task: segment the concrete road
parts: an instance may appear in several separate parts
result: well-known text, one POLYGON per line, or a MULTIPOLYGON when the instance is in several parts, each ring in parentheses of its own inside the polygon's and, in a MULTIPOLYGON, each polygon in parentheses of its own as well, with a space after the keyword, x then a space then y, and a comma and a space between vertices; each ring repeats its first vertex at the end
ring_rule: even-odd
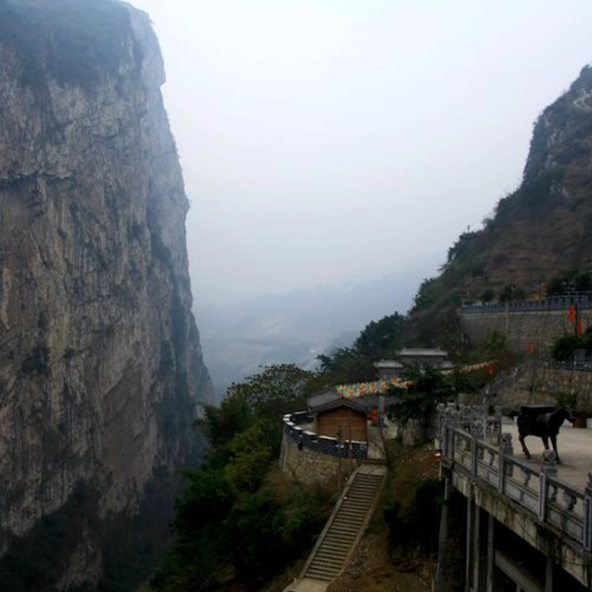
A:
MULTIPOLYGON (((592 471, 592 429, 573 428, 567 422, 560 430, 557 440, 558 451, 562 461, 562 465, 557 465, 557 476, 564 481, 581 491, 585 488, 588 478, 588 473, 592 471)), ((502 425, 502 432, 512 434, 513 447, 515 456, 537 469, 542 463, 542 454, 544 450, 543 442, 540 438, 533 436, 526 437, 526 444, 531 454, 531 459, 527 460, 522 451, 518 437, 517 425, 502 425)))

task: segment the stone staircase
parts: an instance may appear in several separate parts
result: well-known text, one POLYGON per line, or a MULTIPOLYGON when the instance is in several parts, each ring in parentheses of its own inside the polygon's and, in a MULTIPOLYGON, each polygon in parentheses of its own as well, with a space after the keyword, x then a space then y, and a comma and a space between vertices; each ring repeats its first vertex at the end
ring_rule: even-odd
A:
POLYGON ((298 579, 285 589, 284 592, 322 592, 342 571, 363 535, 374 510, 380 489, 386 474, 386 466, 378 464, 363 464, 352 476, 307 561, 298 579))

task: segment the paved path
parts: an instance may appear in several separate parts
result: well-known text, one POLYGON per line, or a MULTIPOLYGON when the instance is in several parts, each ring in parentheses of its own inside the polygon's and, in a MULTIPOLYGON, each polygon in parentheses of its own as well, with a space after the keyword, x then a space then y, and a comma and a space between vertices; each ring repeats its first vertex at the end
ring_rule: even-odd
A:
MULTIPOLYGON (((592 429, 586 429, 574 428, 567 424, 560 429, 557 441, 558 451, 562 461, 562 465, 557 465, 557 476, 578 490, 584 490, 588 477, 588 473, 592 471, 592 429)), ((531 454, 531 459, 527 460, 522 451, 518 437, 517 425, 502 425, 502 431, 512 434, 513 447, 515 456, 537 469, 542 463, 542 455, 544 448, 542 440, 534 436, 526 437, 526 444, 531 454)))

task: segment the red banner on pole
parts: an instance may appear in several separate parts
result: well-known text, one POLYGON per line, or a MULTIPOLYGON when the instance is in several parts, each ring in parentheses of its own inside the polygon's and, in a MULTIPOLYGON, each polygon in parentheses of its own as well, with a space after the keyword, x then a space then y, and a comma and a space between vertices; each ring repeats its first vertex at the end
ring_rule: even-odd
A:
POLYGON ((569 317, 571 322, 575 322, 576 318, 576 308, 573 304, 569 306, 569 317))

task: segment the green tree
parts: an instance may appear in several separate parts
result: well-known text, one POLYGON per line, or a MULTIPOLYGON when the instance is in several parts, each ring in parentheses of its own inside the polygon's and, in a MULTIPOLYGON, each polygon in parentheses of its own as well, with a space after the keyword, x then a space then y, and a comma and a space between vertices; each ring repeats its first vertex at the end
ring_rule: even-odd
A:
POLYGON ((450 377, 444 375, 441 371, 430 366, 424 367, 410 366, 403 372, 402 379, 409 382, 408 388, 391 387, 390 394, 398 397, 398 402, 389 406, 386 413, 390 419, 403 426, 412 420, 417 420, 425 425, 429 422, 438 403, 453 397, 454 393, 453 382, 450 377))
POLYGON ((323 354, 317 357, 320 363, 320 376, 316 379, 315 384, 318 388, 330 384, 366 381, 375 377, 373 363, 379 359, 391 356, 403 346, 403 332, 406 325, 406 317, 397 313, 386 316, 379 320, 370 322, 360 334, 351 347, 339 348, 329 355, 323 354))
POLYGON ((314 374, 289 364, 269 366, 259 374, 230 387, 220 406, 205 406, 203 416, 197 423, 208 437, 211 448, 200 471, 185 474, 189 485, 176 507, 175 540, 173 547, 151 579, 151 589, 160 592, 192 592, 197 589, 204 592, 223 588, 225 580, 235 580, 242 589, 252 589, 312 544, 311 536, 317 529, 311 514, 322 520, 327 495, 317 495, 309 488, 292 483, 284 488, 289 493, 281 494, 267 483, 269 471, 278 455, 281 441, 281 418, 285 413, 302 408, 314 374))
POLYGON ((284 414, 304 407, 306 400, 306 395, 310 393, 309 384, 314 377, 314 373, 304 370, 293 364, 277 364, 266 367, 259 374, 249 377, 243 382, 234 384, 228 389, 226 398, 230 399, 237 398, 245 401, 251 415, 263 416, 280 421, 284 414))
POLYGON ((209 463, 220 467, 225 465, 234 455, 230 444, 235 436, 246 431, 254 424, 263 419, 269 422, 266 426, 266 435, 273 433, 271 446, 274 454, 279 448, 281 437, 281 419, 287 413, 306 408, 306 396, 310 391, 315 374, 301 369, 293 364, 280 364, 267 367, 259 374, 249 377, 244 382, 232 384, 219 407, 204 404, 204 415, 196 424, 202 429, 212 446, 208 456, 209 463))
POLYGON ((359 354, 373 358, 379 357, 389 353, 393 354, 403 346, 402 337, 406 322, 405 316, 395 313, 384 317, 377 322, 373 321, 368 324, 354 343, 354 348, 359 354))
POLYGON ((258 489, 274 457, 274 425, 266 419, 259 419, 244 431, 236 435, 229 444, 230 459, 224 470, 224 475, 226 479, 236 492, 253 492, 258 489))

